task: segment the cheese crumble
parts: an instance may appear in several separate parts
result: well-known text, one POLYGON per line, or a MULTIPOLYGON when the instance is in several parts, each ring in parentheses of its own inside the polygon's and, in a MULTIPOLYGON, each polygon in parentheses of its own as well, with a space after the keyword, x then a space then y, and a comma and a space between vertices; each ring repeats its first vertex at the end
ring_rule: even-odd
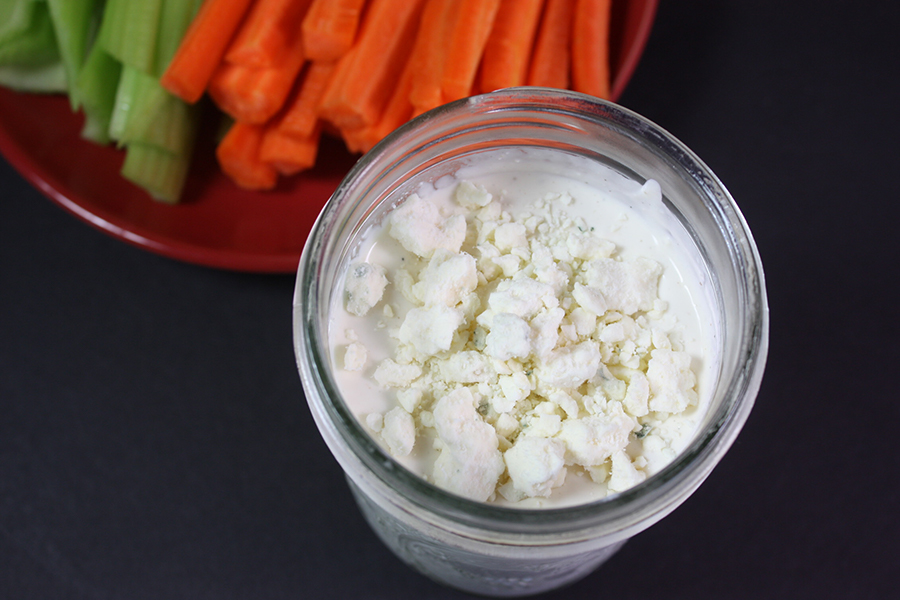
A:
POLYGON ((452 212, 415 193, 390 214, 386 229, 410 257, 393 270, 366 261, 350 265, 346 279, 345 310, 360 317, 382 302, 387 286, 394 286, 407 306, 384 304, 391 355, 370 366, 366 350, 355 337, 343 351, 344 369, 363 371, 396 399, 390 410, 361 416, 371 433, 399 459, 419 449, 434 458, 422 476, 448 491, 478 501, 547 498, 569 478, 587 478, 613 494, 635 486, 675 457, 673 427, 666 422, 697 405, 696 377, 690 355, 682 349, 664 298, 658 296, 662 264, 645 257, 623 259, 617 246, 559 208, 573 203, 567 194, 552 195, 513 215, 501 200, 475 184, 463 182, 456 185, 452 212))

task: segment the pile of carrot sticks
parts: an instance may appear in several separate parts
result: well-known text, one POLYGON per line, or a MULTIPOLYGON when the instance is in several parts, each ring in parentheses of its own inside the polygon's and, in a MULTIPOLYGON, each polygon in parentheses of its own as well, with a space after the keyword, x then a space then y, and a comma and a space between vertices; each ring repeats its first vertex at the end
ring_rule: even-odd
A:
POLYGON ((533 85, 576 90, 608 99, 610 83, 608 43, 611 0, 205 0, 161 81, 170 92, 193 104, 206 93, 233 122, 215 150, 220 167, 237 185, 249 189, 272 189, 279 179, 313 167, 323 131, 340 136, 351 152, 364 152, 412 117, 453 100, 506 87, 533 85))

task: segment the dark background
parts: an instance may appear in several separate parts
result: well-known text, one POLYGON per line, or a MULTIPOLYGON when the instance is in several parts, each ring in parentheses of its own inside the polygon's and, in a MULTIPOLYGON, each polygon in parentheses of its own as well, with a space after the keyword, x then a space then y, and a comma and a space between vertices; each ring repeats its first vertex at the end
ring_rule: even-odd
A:
MULTIPOLYGON (((358 514, 339 471, 311 422, 294 364, 290 326, 293 277, 223 272, 164 259, 107 237, 57 208, 0 160, 0 598, 150 599, 203 598, 464 598, 410 571, 382 547, 358 514)), ((700 490, 666 519, 634 538, 598 572, 550 598, 900 598, 900 497, 898 308, 900 77, 897 41, 900 11, 894 2, 663 0, 646 53, 621 103, 663 126, 697 152, 723 180, 741 207, 755 235, 767 273, 772 325, 768 369, 754 410, 736 444, 700 490)))

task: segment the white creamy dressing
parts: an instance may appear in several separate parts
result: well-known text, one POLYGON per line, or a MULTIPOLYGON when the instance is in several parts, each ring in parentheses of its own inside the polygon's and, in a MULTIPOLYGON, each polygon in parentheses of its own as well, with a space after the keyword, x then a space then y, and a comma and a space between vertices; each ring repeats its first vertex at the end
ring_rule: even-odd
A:
MULTIPOLYGON (((489 152, 450 176, 419 186, 418 195, 440 205, 447 214, 466 212, 453 200, 453 192, 461 180, 482 186, 513 215, 551 197, 550 210, 580 220, 601 237, 616 244, 618 256, 628 260, 644 257, 657 261, 663 268, 658 287, 658 297, 667 303, 666 318, 678 322, 669 335, 691 358, 691 369, 696 376, 697 405, 654 425, 675 452, 683 450, 695 435, 706 412, 718 370, 717 351, 719 346, 716 304, 706 268, 687 232, 663 205, 656 182, 638 183, 596 162, 558 153, 516 149, 489 152), (572 202, 559 201, 559 194, 571 195, 572 202)), ((383 266, 390 282, 380 302, 363 317, 350 314, 343 306, 334 306, 331 311, 330 334, 335 377, 349 407, 364 424, 369 414, 382 415, 397 405, 395 390, 384 390, 372 376, 378 363, 393 356, 397 343, 390 333, 398 329, 410 305, 393 281, 396 270, 418 260, 423 266, 426 262, 403 249, 388 233, 388 227, 374 227, 360 243, 355 260, 383 266), (344 369, 345 349, 354 342, 365 348, 365 362, 361 370, 351 371, 344 369)), ((498 493, 492 502, 529 508, 547 508, 578 504, 607 496, 606 483, 595 483, 585 471, 571 470, 562 486, 555 488, 549 498, 535 497, 510 503, 498 493)), ((420 427, 412 454, 395 459, 416 474, 426 477, 437 453, 429 436, 433 429, 420 427)), ((640 441, 634 441, 627 447, 630 454, 641 453, 640 441)), ((648 466, 646 475, 653 474, 648 466)))

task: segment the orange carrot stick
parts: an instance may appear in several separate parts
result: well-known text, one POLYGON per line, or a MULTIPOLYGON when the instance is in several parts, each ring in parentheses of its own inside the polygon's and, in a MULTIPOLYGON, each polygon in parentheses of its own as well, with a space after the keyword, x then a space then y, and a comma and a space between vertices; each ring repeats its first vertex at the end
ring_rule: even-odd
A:
POLYGON ((227 51, 225 59, 229 62, 255 68, 270 68, 283 63, 287 54, 294 46, 294 39, 301 35, 300 28, 312 0, 255 0, 227 51))
POLYGON ((485 47, 481 66, 480 91, 487 92, 508 87, 519 86, 525 83, 534 40, 544 0, 501 0, 499 9, 485 47))
POLYGON ((219 67, 211 80, 208 90, 211 97, 220 109, 237 120, 255 124, 263 124, 276 114, 286 101, 299 68, 281 69, 276 68, 264 69, 255 69, 225 62, 219 67))
POLYGON ((493 26, 501 0, 459 0, 459 17, 455 22, 449 36, 448 54, 442 79, 442 96, 444 102, 456 100, 470 95, 486 42, 493 26))
POLYGON ((175 55, 161 78, 162 85, 170 92, 191 103, 196 102, 203 94, 213 73, 220 62, 233 36, 243 19, 252 0, 205 0, 187 31, 175 55))
POLYGON ((255 125, 239 122, 235 122, 216 148, 216 156, 222 170, 241 188, 253 190, 259 190, 272 189, 276 184, 278 175, 274 167, 260 160, 260 149, 264 128, 260 125, 255 125))
POLYGON ((610 93, 609 40, 610 8, 611 0, 576 0, 575 12, 573 20, 571 65, 572 69, 572 85, 574 90, 602 98, 609 98, 610 93))
POLYGON ((415 60, 409 59, 400 80, 379 121, 372 125, 359 129, 342 131, 342 135, 348 148, 352 152, 367 152, 390 133, 408 121, 413 115, 413 106, 410 100, 410 93, 416 67, 415 60))
POLYGON ((311 61, 333 61, 338 59, 349 50, 355 39, 366 0, 313 0, 303 21, 302 26, 305 53, 311 61))
POLYGON ((366 126, 377 122, 400 76, 413 44, 421 10, 422 0, 371 0, 366 11, 358 39, 353 48, 338 62, 338 71, 326 90, 319 106, 320 115, 339 129, 351 129, 366 126))
POLYGON ((414 108, 414 114, 418 115, 442 104, 441 81, 447 56, 447 48, 450 32, 458 15, 459 2, 455 0, 426 0, 411 57, 413 71, 410 92, 410 100, 414 108))
POLYGON ((287 176, 293 175, 314 166, 318 151, 322 130, 321 124, 317 124, 308 136, 295 136, 273 127, 267 127, 264 132, 260 148, 260 160, 272 166, 279 174, 287 176))
POLYGON ((535 42, 528 74, 526 81, 527 85, 567 89, 570 83, 570 43, 575 0, 547 0, 535 42))
POLYGON ((335 70, 335 63, 312 62, 307 65, 297 83, 295 93, 285 106, 282 114, 277 117, 277 127, 286 133, 299 137, 309 136, 313 132, 318 120, 318 106, 321 98, 335 70))
POLYGON ((358 48, 358 44, 354 44, 347 53, 334 63, 333 71, 319 100, 317 110, 319 117, 330 123, 329 118, 323 114, 330 109, 323 109, 327 103, 337 105, 340 99, 340 95, 351 68, 353 68, 358 48))
POLYGON ((219 108, 237 120, 257 124, 265 122, 276 114, 284 104, 304 63, 301 35, 291 40, 291 45, 281 63, 269 68, 258 69, 225 62, 221 63, 214 74, 208 86, 209 93, 219 108))

